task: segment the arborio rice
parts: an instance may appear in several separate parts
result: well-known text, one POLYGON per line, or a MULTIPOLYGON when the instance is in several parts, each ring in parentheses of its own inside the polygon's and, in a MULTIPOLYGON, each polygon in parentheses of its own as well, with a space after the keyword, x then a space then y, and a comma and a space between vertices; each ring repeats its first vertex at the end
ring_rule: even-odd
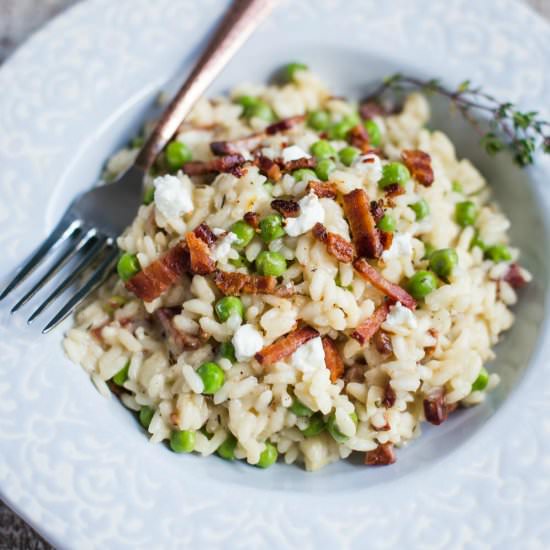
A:
MULTIPOLYGON (((419 435, 422 421, 440 424, 459 406, 479 404, 499 380, 497 373, 488 374, 482 365, 495 356, 491 348, 514 321, 509 307, 516 302, 516 289, 531 278, 517 263, 518 251, 507 245, 509 221, 492 201, 484 178, 467 159, 457 160, 453 145, 443 133, 426 129, 430 109, 423 95, 410 95, 398 114, 387 115, 380 109, 335 98, 309 70, 296 70, 284 86, 242 85, 227 98, 200 101, 148 178, 145 203, 117 243, 124 253, 118 272, 76 316, 76 323, 63 341, 67 355, 88 371, 101 393, 117 393, 126 407, 137 412, 153 443, 168 439, 173 450, 240 459, 265 468, 279 458, 312 471, 359 451, 368 465, 393 463, 395 450, 419 435)), ((107 176, 113 178, 132 162, 137 149, 127 148, 116 154, 107 165, 107 176)))

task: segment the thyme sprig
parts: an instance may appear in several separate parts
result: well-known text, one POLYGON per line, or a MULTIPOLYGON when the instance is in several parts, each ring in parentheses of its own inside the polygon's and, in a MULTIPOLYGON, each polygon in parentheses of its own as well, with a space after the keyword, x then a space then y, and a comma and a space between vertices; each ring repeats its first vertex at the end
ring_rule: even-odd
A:
POLYGON ((501 102, 478 87, 473 86, 469 80, 464 81, 454 90, 446 87, 437 79, 423 80, 397 73, 384 79, 381 84, 365 101, 380 101, 390 92, 398 93, 419 90, 427 94, 438 94, 447 98, 458 112, 480 132, 482 144, 488 154, 493 155, 508 149, 513 155, 515 162, 522 167, 532 164, 536 150, 541 150, 546 154, 550 154, 550 122, 540 119, 538 111, 521 111, 512 102, 501 102), (487 124, 482 128, 480 113, 487 124))

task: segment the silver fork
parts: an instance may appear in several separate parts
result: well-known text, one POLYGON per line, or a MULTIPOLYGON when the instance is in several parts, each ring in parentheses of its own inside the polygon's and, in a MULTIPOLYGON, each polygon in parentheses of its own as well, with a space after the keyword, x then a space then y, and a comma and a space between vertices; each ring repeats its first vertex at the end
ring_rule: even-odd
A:
POLYGON ((80 195, 73 201, 51 233, 20 268, 16 275, 0 294, 0 301, 4 299, 36 270, 53 251, 59 250, 59 254, 51 266, 11 309, 12 314, 32 299, 45 285, 55 278, 61 280, 51 293, 33 312, 28 319, 29 324, 81 277, 90 266, 95 265, 94 270, 44 327, 42 332, 47 333, 62 321, 92 292, 112 273, 119 254, 116 245, 116 238, 133 219, 142 200, 144 176, 156 157, 170 140, 194 104, 240 47, 271 10, 277 0, 234 0, 224 16, 191 73, 161 117, 155 129, 139 153, 133 165, 113 183, 97 187, 80 195), (71 264, 69 275, 61 279, 61 271, 71 264))

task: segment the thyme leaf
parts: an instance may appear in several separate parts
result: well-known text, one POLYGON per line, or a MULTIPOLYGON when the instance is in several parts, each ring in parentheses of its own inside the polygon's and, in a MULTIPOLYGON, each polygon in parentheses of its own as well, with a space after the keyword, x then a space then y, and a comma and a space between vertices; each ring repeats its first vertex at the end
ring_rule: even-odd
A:
POLYGON ((481 132, 481 144, 489 155, 494 155, 506 150, 512 153, 514 160, 519 166, 524 167, 533 164, 536 152, 540 151, 544 154, 550 154, 550 122, 541 119, 537 111, 523 111, 511 102, 501 102, 491 95, 483 91, 481 87, 473 86, 470 80, 462 81, 455 90, 445 87, 439 79, 423 80, 397 73, 384 78, 380 86, 363 101, 366 102, 380 102, 390 94, 407 93, 414 90, 419 90, 428 95, 440 95, 447 98, 451 104, 464 118, 481 132), (479 115, 483 115, 487 125, 485 130, 481 129, 479 115))

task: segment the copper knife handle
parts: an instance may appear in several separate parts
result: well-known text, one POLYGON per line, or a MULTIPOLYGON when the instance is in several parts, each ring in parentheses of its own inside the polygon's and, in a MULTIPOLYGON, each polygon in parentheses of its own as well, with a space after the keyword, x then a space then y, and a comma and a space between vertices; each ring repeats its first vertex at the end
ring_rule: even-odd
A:
POLYGON ((277 0, 234 0, 226 12, 201 56, 178 92, 166 108, 154 130, 140 151, 135 161, 134 165, 146 171, 150 168, 156 157, 163 149, 175 133, 196 102, 202 95, 220 72, 257 27, 271 11, 277 0))

